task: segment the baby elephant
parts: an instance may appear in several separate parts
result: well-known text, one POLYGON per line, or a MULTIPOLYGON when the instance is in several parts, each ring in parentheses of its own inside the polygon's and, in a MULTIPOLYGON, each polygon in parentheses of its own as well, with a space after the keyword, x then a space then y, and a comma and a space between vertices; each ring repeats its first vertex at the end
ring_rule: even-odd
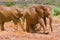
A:
POLYGON ((47 25, 46 20, 47 22, 46 18, 50 19, 49 20, 49 24, 51 29, 51 31, 53 31, 52 26, 52 8, 50 6, 46 5, 39 5, 35 6, 36 11, 44 21, 45 28, 47 31, 47 25), (42 12, 41 9, 43 10, 43 14, 40 12, 42 12))
MULTIPOLYGON (((17 24, 20 20, 18 19, 21 18, 23 15, 23 10, 19 8, 16 6, 9 7, 4 5, 0 5, 0 24, 1 30, 4 30, 4 23, 9 21, 13 20, 14 24, 17 25, 17 24)), ((17 27, 17 26, 16 25, 16 27, 17 27)))
POLYGON ((39 24, 43 27, 44 31, 43 33, 48 33, 46 32, 45 31, 45 26, 43 20, 44 15, 43 12, 44 12, 42 8, 40 6, 40 13, 37 12, 35 6, 33 6, 28 8, 25 10, 24 18, 25 16, 26 20, 26 26, 27 24, 26 31, 29 32, 36 32, 35 27, 36 24, 39 23, 41 23, 39 24))
POLYGON ((48 31, 46 31, 46 18, 48 17, 50 21, 50 26, 52 31, 52 24, 51 26, 52 20, 51 16, 52 10, 51 8, 47 6, 48 7, 44 6, 40 5, 41 6, 36 5, 38 6, 33 6, 26 9, 25 12, 24 16, 26 19, 26 25, 27 23, 26 31, 29 32, 34 32, 35 30, 35 25, 38 23, 43 27, 44 31, 43 33, 48 33, 48 31))
POLYGON ((46 28, 47 26, 46 20, 47 22, 46 18, 50 19, 49 20, 49 24, 51 29, 51 31, 53 31, 52 26, 52 8, 47 5, 39 5, 41 6, 37 6, 38 8, 37 9, 38 11, 39 7, 41 7, 42 8, 44 12, 44 16, 43 18, 46 28))

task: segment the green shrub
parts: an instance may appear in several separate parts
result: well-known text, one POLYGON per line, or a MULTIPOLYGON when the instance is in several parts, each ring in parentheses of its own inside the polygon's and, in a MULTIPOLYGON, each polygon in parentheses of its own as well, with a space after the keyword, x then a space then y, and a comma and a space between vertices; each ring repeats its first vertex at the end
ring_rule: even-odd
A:
POLYGON ((59 7, 60 7, 60 3, 56 5, 58 6, 59 7))
POLYGON ((60 15, 60 7, 56 6, 53 10, 53 16, 57 16, 60 15))
POLYGON ((13 2, 9 2, 5 4, 8 6, 11 6, 15 4, 13 2))

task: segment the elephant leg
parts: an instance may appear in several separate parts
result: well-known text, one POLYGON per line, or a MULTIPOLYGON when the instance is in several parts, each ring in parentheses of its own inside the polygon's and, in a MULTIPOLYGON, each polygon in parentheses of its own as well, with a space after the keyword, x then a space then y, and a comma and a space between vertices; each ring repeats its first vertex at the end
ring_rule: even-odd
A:
POLYGON ((1 30, 4 31, 5 30, 4 27, 4 23, 3 21, 0 25, 1 26, 1 30))
POLYGON ((15 20, 13 20, 14 24, 14 29, 17 30, 18 30, 18 22, 15 18, 15 20))
POLYGON ((42 30, 41 29, 41 27, 39 23, 38 22, 35 26, 35 30, 38 31, 42 30))
POLYGON ((11 15, 11 19, 12 19, 14 23, 14 27, 12 27, 16 30, 18 30, 18 18, 17 18, 13 15, 11 15))
POLYGON ((36 32, 35 28, 36 30, 36 25, 32 24, 31 25, 30 29, 31 31, 31 32, 35 33, 36 32))
POLYGON ((45 25, 46 26, 47 26, 46 19, 46 17, 43 18, 45 25))
POLYGON ((26 25, 26 30, 27 32, 31 32, 31 26, 29 22, 27 22, 26 25))
POLYGON ((43 18, 46 29, 47 30, 49 30, 47 26, 47 22, 46 18, 48 18, 44 16, 44 18, 43 18))
POLYGON ((51 30, 52 31, 53 31, 52 24, 52 17, 51 16, 47 17, 49 18, 49 22, 51 30))
POLYGON ((44 32, 42 33, 46 33, 44 34, 48 33, 48 31, 46 32, 45 24, 44 23, 43 18, 40 17, 39 20, 40 25, 43 27, 44 32))
POLYGON ((28 22, 27 21, 26 27, 26 31, 29 32, 29 26, 30 26, 28 22))

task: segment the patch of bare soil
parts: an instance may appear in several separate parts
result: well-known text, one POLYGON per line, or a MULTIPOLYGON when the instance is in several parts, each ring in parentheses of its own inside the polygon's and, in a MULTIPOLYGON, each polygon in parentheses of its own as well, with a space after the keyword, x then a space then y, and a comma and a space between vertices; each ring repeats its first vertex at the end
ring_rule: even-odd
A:
POLYGON ((6 30, 4 31, 0 31, 0 40, 60 40, 60 19, 56 18, 53 18, 53 25, 52 23, 53 27, 53 32, 51 32, 48 34, 44 34, 32 33, 22 32, 20 26, 19 29, 21 31, 15 31, 14 27, 13 29, 14 24, 11 22, 4 23, 6 24, 4 25, 6 30))

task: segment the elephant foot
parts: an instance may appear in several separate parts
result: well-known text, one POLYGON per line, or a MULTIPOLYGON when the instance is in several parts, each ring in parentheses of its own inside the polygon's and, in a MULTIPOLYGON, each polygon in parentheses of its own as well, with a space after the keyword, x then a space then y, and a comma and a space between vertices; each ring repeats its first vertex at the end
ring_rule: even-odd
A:
POLYGON ((5 29, 1 29, 1 31, 5 31, 5 29))
POLYGON ((36 31, 36 33, 41 34, 49 34, 49 30, 44 30, 46 31, 42 30, 39 30, 41 31, 36 31))
POLYGON ((49 34, 49 32, 44 32, 44 34, 49 34))
POLYGON ((49 34, 49 32, 42 32, 38 31, 35 33, 42 34, 49 34))
POLYGON ((18 25, 14 25, 14 30, 17 31, 18 31, 18 25))
POLYGON ((49 33, 49 29, 46 29, 44 33, 44 34, 48 34, 49 33))
POLYGON ((32 33, 36 33, 36 30, 33 30, 32 33))

